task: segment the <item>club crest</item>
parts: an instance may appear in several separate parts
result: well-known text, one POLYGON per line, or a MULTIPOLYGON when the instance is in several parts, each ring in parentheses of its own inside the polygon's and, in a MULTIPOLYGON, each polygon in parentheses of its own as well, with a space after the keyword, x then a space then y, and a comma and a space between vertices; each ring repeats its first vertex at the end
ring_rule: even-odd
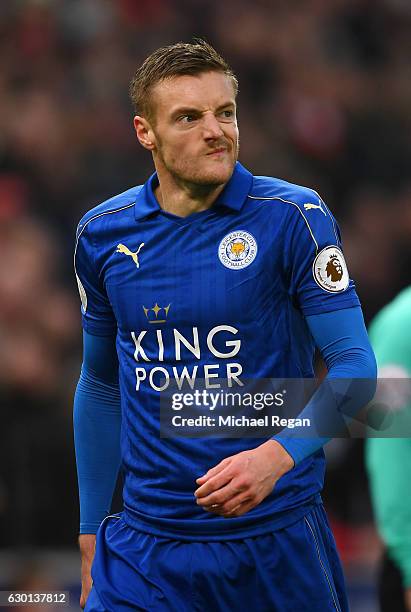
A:
POLYGON ((254 260, 257 254, 258 249, 256 240, 250 233, 242 230, 239 230, 228 233, 222 240, 218 248, 218 255, 221 262, 227 268, 235 270, 238 269, 242 269, 250 265, 254 260))

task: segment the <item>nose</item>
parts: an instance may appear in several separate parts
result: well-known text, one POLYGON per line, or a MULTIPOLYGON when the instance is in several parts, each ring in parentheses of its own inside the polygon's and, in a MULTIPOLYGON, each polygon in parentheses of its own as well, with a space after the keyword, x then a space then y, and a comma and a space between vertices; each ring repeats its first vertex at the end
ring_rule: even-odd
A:
POLYGON ((207 140, 212 139, 217 139, 224 135, 224 133, 219 122, 213 112, 208 112, 204 114, 203 119, 204 138, 207 140))

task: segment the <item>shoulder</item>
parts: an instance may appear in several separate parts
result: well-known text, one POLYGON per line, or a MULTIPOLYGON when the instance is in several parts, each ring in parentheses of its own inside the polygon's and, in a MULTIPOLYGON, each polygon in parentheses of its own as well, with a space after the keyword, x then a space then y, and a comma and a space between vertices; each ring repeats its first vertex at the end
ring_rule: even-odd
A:
POLYGON ((261 176, 254 176, 252 188, 248 197, 257 201, 263 201, 275 203, 282 203, 290 206, 296 206, 303 211, 310 210, 312 205, 317 206, 324 204, 318 193, 313 189, 303 186, 291 183, 281 179, 273 177, 261 176))
POLYGON ((382 329, 393 331, 394 328, 400 328, 402 334, 411 326, 411 285, 402 291, 377 314, 371 323, 370 328, 370 334, 380 334, 382 329))
POLYGON ((409 377, 411 372, 411 286, 404 290, 378 313, 371 323, 369 330, 370 339, 377 358, 380 377, 386 378, 409 377))
POLYGON ((138 193, 140 192, 143 186, 139 185, 129 189, 106 200, 94 207, 84 214, 79 223, 77 229, 77 238, 84 231, 86 227, 90 229, 91 224, 94 226, 99 223, 105 223, 108 217, 122 213, 127 213, 132 214, 138 193))
POLYGON ((318 249, 321 245, 331 244, 340 245, 340 236, 336 222, 328 207, 318 193, 314 189, 288 182, 278 178, 262 176, 255 176, 248 198, 257 205, 269 206, 275 208, 282 208, 281 213, 287 220, 286 225, 287 231, 292 233, 298 224, 307 229, 318 249))

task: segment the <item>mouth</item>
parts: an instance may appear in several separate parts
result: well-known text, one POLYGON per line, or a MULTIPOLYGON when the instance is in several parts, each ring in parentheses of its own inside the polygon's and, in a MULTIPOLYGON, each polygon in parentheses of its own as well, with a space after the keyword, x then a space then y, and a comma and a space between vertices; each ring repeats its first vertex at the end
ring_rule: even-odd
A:
POLYGON ((224 154, 227 150, 227 148, 225 147, 221 147, 213 150, 206 154, 209 156, 218 156, 224 154))

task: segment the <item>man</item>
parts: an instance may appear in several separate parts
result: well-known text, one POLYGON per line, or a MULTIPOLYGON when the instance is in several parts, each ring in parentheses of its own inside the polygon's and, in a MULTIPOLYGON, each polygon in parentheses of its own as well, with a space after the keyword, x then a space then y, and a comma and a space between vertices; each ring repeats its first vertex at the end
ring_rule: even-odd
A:
POLYGON ((411 612, 411 502, 408 494, 411 464, 411 443, 410 434, 411 398, 409 390, 411 373, 411 338, 409 334, 411 322, 411 286, 403 291, 377 315, 370 328, 370 335, 377 359, 381 379, 378 399, 380 392, 385 395, 380 399, 390 406, 394 420, 389 430, 381 432, 387 437, 371 437, 367 440, 366 455, 372 497, 377 525, 385 546, 385 551, 379 578, 379 598, 381 611, 411 612))
MULTIPOLYGON (((105 202, 85 215, 78 228, 75 256, 76 271, 82 302, 84 337, 84 362, 75 400, 75 436, 80 495, 80 546, 82 557, 82 604, 90 610, 260 610, 347 610, 342 571, 320 499, 324 473, 323 438, 304 438, 288 428, 261 443, 251 439, 159 437, 159 396, 172 382, 193 384, 201 378, 207 388, 217 388, 222 378, 231 389, 240 390, 245 379, 313 377, 314 344, 320 348, 329 368, 329 378, 375 378, 375 368, 358 301, 342 255, 338 230, 331 213, 315 191, 267 177, 254 177, 237 162, 239 142, 236 115, 237 80, 228 65, 211 46, 201 41, 159 49, 146 59, 132 81, 131 96, 137 111, 133 124, 140 144, 152 154, 156 172, 147 182, 105 202), (106 519, 121 458, 124 481, 124 512, 106 519)), ((303 411, 311 417, 326 412, 329 396, 317 393, 303 411)))

